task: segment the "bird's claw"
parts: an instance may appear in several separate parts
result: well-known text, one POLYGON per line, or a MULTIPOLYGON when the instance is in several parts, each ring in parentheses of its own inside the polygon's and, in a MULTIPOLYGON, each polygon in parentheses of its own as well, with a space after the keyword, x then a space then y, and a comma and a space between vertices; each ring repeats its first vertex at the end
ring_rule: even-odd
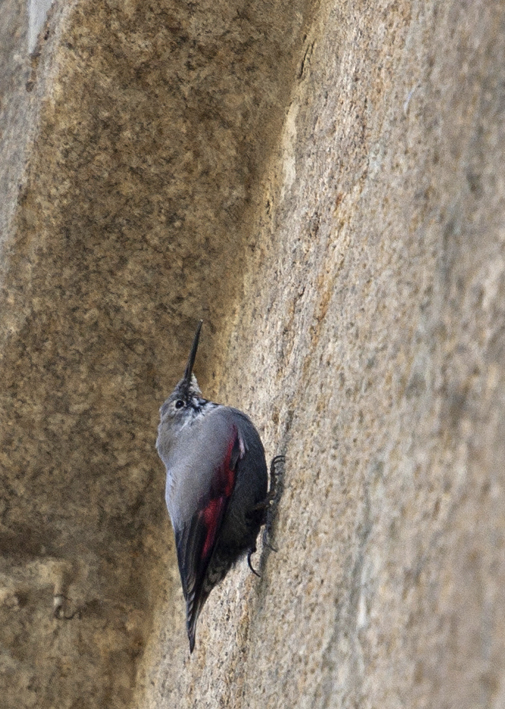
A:
POLYGON ((250 569, 257 577, 261 578, 261 574, 260 574, 256 571, 252 565, 251 560, 251 558, 252 554, 256 551, 256 547, 255 549, 250 550, 247 557, 248 564, 250 569))

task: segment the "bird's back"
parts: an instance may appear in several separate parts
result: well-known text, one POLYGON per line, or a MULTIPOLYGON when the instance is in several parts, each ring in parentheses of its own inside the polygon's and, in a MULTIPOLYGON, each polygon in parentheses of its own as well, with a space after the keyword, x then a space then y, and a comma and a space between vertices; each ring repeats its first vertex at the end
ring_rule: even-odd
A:
POLYGON ((218 406, 182 430, 176 448, 172 453, 167 468, 167 505, 175 531, 179 565, 187 607, 188 634, 193 640, 197 618, 212 588, 224 578, 230 568, 241 556, 255 548, 256 539, 264 517, 264 511, 260 506, 267 498, 268 476, 263 447, 259 435, 248 417, 238 410, 228 407, 218 406))

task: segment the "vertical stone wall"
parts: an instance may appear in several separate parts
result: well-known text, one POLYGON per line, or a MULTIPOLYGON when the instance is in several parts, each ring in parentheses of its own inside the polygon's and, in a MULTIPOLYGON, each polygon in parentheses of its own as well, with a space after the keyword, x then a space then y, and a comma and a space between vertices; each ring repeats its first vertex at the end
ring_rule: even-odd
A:
POLYGON ((21 180, 2 239, 2 387, 0 462, 4 484, 0 522, 2 663, 7 706, 68 707, 425 707, 497 709, 505 704, 504 428, 505 150, 505 10, 498 0, 439 2, 323 2, 319 4, 263 3, 55 3, 38 62, 27 67, 33 113, 27 163, 16 163, 21 180), (206 320, 197 372, 206 394, 249 411, 262 433, 269 453, 287 452, 285 487, 274 530, 276 553, 262 552, 260 581, 240 565, 211 596, 200 619, 196 651, 189 658, 172 537, 163 507, 163 472, 153 453, 158 405, 181 371, 195 320, 206 320))
MULTIPOLYGON (((93 2, 54 3, 32 54, 28 55, 26 7, 2 4, 8 71, 5 78, 4 187, 0 309, 0 362, 1 570, 2 700, 7 707, 123 707, 132 705, 134 688, 143 681, 137 670, 150 634, 153 612, 179 592, 172 537, 164 505, 164 474, 154 450, 159 405, 181 369, 197 317, 206 318, 207 343, 228 329, 227 316, 236 299, 259 175, 280 131, 303 20, 303 4, 283 3, 245 7, 243 3, 93 2)), ((199 362, 202 381, 211 382, 223 357, 207 346, 199 362)))

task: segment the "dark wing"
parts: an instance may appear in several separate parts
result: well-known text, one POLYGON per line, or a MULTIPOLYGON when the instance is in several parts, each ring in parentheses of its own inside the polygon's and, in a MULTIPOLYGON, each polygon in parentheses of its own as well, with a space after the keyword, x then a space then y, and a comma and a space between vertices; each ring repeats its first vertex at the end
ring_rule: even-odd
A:
POLYGON ((237 428, 232 426, 230 439, 224 459, 220 465, 214 470, 209 491, 200 501, 199 507, 187 525, 176 531, 175 536, 179 568, 186 605, 187 627, 191 653, 194 647, 196 623, 200 612, 212 588, 220 579, 210 583, 205 577, 216 545, 231 495, 235 485, 237 464, 241 456, 241 443, 237 428))

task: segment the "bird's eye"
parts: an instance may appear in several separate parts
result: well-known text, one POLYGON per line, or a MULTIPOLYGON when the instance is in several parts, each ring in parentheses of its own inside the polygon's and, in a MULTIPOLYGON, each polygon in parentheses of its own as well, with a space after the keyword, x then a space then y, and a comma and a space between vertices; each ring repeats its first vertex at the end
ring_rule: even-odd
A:
POLYGON ((182 400, 177 400, 175 403, 175 408, 178 409, 182 408, 184 405, 184 401, 182 400))

